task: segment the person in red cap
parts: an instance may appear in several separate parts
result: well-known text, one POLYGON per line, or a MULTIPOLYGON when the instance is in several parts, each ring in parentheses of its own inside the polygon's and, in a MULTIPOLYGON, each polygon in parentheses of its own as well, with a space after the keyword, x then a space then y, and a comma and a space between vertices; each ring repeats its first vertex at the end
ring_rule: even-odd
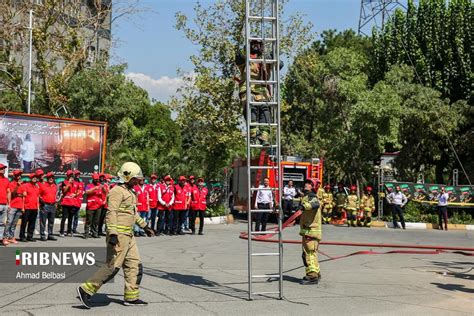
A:
POLYGON ((108 208, 107 199, 107 195, 110 190, 109 180, 106 174, 102 173, 100 174, 99 175, 99 182, 102 186, 104 190, 101 191, 103 204, 102 205, 99 211, 100 213, 98 224, 98 236, 106 236, 104 226, 105 219, 108 208))
POLYGON ((9 208, 5 229, 3 235, 3 245, 6 246, 11 243, 16 244, 18 243, 15 238, 15 231, 18 221, 22 214, 24 210, 24 194, 23 190, 21 177, 22 171, 16 169, 13 173, 13 180, 9 184, 7 191, 7 201, 9 208))
MULTIPOLYGON (((8 177, 5 177, 5 171, 7 167, 7 166, 0 163, 0 224, 3 224, 5 221, 5 216, 7 215, 8 207, 7 192, 9 184, 9 182, 8 177)), ((3 234, 3 232, 0 233, 3 234)))
POLYGON ((106 190, 104 186, 100 183, 100 178, 99 174, 95 173, 92 176, 92 183, 88 184, 85 191, 87 200, 86 213, 86 219, 84 229, 84 237, 86 240, 90 236, 94 238, 99 238, 98 229, 99 221, 101 213, 102 208, 104 204, 104 198, 106 195, 106 190))
POLYGON ((22 218, 19 237, 22 242, 30 241, 32 242, 37 241, 33 237, 35 228, 36 220, 38 215, 39 207, 39 187, 37 183, 38 178, 36 174, 30 174, 30 182, 22 184, 24 195, 24 207, 25 211, 22 215, 22 218))
POLYGON ((37 169, 35 173, 35 176, 36 174, 38 180, 37 182, 39 186, 44 182, 44 171, 41 169, 37 169))
POLYGON ((66 172, 66 180, 63 181, 60 186, 63 193, 61 201, 62 211, 62 217, 60 227, 60 236, 63 237, 66 235, 68 236, 72 236, 72 223, 75 209, 77 193, 77 187, 74 180, 74 173, 71 169, 66 172), (66 218, 68 222, 66 231, 65 228, 66 218))
POLYGON ((55 182, 55 178, 54 173, 48 172, 46 175, 47 181, 41 185, 39 185, 40 219, 40 235, 42 241, 50 240, 54 241, 57 240, 53 235, 54 222, 55 218, 56 210, 56 206, 57 186, 55 182), (45 230, 46 222, 48 222, 47 231, 48 229, 48 238, 45 234, 45 230))
POLYGON ((80 177, 81 173, 79 170, 75 170, 74 173, 74 184, 76 187, 76 197, 74 203, 74 209, 72 227, 72 234, 77 233, 78 222, 79 218, 80 208, 81 208, 84 197, 85 189, 85 185, 83 181, 81 181, 80 177))
POLYGON ((172 207, 174 203, 175 196, 174 195, 174 186, 171 184, 172 178, 168 175, 164 177, 164 183, 161 183, 158 187, 158 224, 157 237, 163 233, 168 234, 172 234, 173 218, 173 214, 172 207))
MULTIPOLYGON (((148 224, 149 208, 148 193, 145 186, 143 178, 140 178, 137 185, 134 186, 134 190, 137 196, 137 210, 141 218, 148 224)), ((142 237, 146 235, 143 229, 141 229, 139 225, 135 224, 134 231, 135 237, 141 236, 142 237)))
POLYGON ((157 181, 158 178, 156 174, 152 174, 150 177, 150 183, 146 185, 146 191, 148 192, 149 202, 150 214, 149 218, 150 222, 150 228, 154 230, 156 234, 158 227, 158 226, 156 222, 157 217, 158 197, 158 190, 159 184, 157 181))
POLYGON ((195 178, 192 174, 189 178, 188 182, 186 182, 186 189, 188 192, 188 197, 186 205, 187 205, 186 210, 184 214, 183 223, 184 221, 183 228, 184 230, 188 231, 190 230, 189 217, 190 212, 191 208, 192 192, 197 187, 195 183, 195 178))
POLYGON ((348 226, 356 227, 356 222, 357 212, 359 208, 359 199, 357 195, 357 188, 355 185, 351 185, 350 189, 350 193, 347 197, 347 202, 345 208, 347 212, 347 222, 348 226))
POLYGON ((187 203, 189 194, 189 192, 186 188, 186 177, 180 176, 178 180, 178 184, 174 185, 174 193, 175 199, 174 197, 173 212, 173 218, 172 235, 184 235, 182 228, 184 221, 184 215, 187 207, 187 203))
POLYGON ((204 179, 200 177, 197 181, 197 186, 194 186, 191 193, 192 196, 191 205, 190 227, 193 235, 195 234, 195 221, 198 214, 200 219, 199 226, 199 235, 203 235, 204 216, 206 209, 206 201, 208 193, 208 189, 204 185, 204 179))

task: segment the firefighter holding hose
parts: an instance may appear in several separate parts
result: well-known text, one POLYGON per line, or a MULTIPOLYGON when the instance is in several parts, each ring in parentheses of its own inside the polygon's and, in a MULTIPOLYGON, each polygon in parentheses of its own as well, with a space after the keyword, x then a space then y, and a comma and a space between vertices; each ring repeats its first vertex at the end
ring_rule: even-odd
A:
POLYGON ((322 235, 321 226, 322 223, 321 216, 320 204, 316 194, 316 181, 312 179, 305 180, 303 196, 300 202, 299 208, 302 212, 300 220, 300 234, 302 237, 302 247, 303 251, 302 256, 306 274, 303 278, 302 284, 317 284, 321 277, 320 269, 317 254, 319 243, 321 240, 322 235))

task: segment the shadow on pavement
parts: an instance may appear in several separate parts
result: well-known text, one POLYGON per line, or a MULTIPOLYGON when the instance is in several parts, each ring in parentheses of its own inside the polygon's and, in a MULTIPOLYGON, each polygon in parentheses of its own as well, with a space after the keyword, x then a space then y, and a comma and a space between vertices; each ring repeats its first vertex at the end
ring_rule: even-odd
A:
POLYGON ((468 293, 474 293, 474 289, 467 288, 466 289, 464 285, 454 284, 448 284, 434 283, 430 283, 437 286, 438 288, 451 291, 456 291, 468 293))
MULTIPOLYGON (((121 305, 123 305, 123 300, 109 297, 114 295, 107 295, 102 293, 98 293, 94 295, 93 295, 91 299, 90 300, 90 304, 92 308, 97 307, 102 307, 110 305, 110 303, 115 303, 121 305)), ((79 304, 77 305, 72 306, 72 308, 82 310, 87 310, 87 308, 79 304)))
POLYGON ((143 273, 149 276, 151 276, 182 284, 210 292, 226 296, 243 300, 247 300, 248 296, 248 292, 243 290, 223 285, 216 282, 212 281, 206 279, 201 276, 195 275, 189 275, 177 273, 169 272, 161 270, 149 268, 144 268, 143 273))

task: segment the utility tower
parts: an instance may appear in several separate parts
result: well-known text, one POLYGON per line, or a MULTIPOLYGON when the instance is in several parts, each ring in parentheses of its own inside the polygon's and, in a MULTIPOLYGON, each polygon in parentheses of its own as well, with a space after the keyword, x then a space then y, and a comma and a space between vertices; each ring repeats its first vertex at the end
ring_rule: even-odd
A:
POLYGON ((382 29, 384 24, 387 20, 394 12, 398 8, 407 9, 407 0, 361 0, 360 10, 360 14, 358 28, 358 34, 370 35, 373 27, 375 27, 378 29, 382 29))

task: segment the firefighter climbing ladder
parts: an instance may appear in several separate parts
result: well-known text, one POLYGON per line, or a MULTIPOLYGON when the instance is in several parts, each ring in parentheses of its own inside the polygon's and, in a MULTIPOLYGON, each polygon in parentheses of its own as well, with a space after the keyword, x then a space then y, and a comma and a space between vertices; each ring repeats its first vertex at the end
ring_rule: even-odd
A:
MULTIPOLYGON (((279 299, 283 299, 283 276, 282 272, 283 258, 282 226, 283 214, 279 201, 282 184, 280 164, 281 160, 280 141, 280 87, 279 72, 280 68, 279 51, 279 19, 278 14, 279 0, 246 0, 245 24, 246 70, 246 92, 247 128, 247 145, 248 231, 248 297, 251 301, 255 295, 278 295, 279 299), (256 209, 252 203, 252 197, 258 188, 252 186, 252 171, 260 173, 268 170, 273 169, 278 186, 272 189, 275 194, 278 207, 278 229, 270 231, 252 231, 252 215, 265 212, 269 213, 273 211, 256 209), (278 235, 278 252, 253 252, 253 245, 259 237, 268 234, 278 235), (278 271, 271 271, 267 274, 254 274, 254 260, 261 260, 270 257, 278 258, 278 271), (250 130, 254 127, 267 127, 270 131, 270 137, 269 144, 251 144, 250 130), (270 122, 264 123, 252 121, 250 113, 253 107, 269 107, 272 113, 270 122), (271 99, 257 102, 252 99, 251 89, 252 85, 269 87, 271 99), (265 76, 262 80, 251 79, 250 73, 250 63, 257 63, 270 68, 269 76, 265 76), (278 279, 278 289, 271 291, 254 291, 253 287, 256 282, 265 279, 278 279), (263 152, 269 150, 272 154, 274 163, 263 165, 260 160, 252 160, 252 153, 259 149, 263 152), (257 59, 252 59, 250 53, 250 41, 261 40, 264 48, 262 56, 257 59), (260 161, 257 165, 253 165, 254 161, 260 161)), ((269 282, 264 286, 272 286, 275 282, 269 282)))

